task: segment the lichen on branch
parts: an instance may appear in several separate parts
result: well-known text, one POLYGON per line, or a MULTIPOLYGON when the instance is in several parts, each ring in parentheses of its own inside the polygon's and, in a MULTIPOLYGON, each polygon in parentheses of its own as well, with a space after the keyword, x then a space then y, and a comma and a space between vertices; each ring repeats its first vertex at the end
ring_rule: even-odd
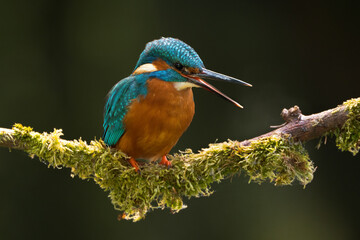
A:
POLYGON ((92 179, 107 192, 115 208, 123 213, 123 218, 137 220, 144 218, 148 211, 157 208, 170 208, 172 212, 177 212, 184 208, 183 198, 206 196, 212 194, 211 185, 224 179, 239 174, 246 174, 249 178, 249 182, 255 182, 260 183, 268 181, 277 185, 289 185, 296 180, 304 186, 312 180, 315 169, 303 145, 305 141, 331 133, 336 136, 339 147, 356 154, 359 150, 360 126, 359 120, 360 112, 360 97, 330 110, 308 116, 302 115, 300 110, 287 112, 294 115, 286 121, 285 125, 271 132, 255 138, 241 142, 228 140, 222 143, 211 144, 206 148, 194 154, 190 149, 168 157, 172 162, 172 167, 168 169, 164 166, 152 163, 147 163, 140 166, 141 174, 136 173, 127 161, 127 156, 119 151, 106 147, 102 140, 93 140, 88 144, 80 139, 71 141, 61 139, 62 131, 56 129, 51 133, 41 133, 35 132, 30 128, 16 123, 12 129, 0 129, 0 146, 12 148, 26 151, 31 157, 36 156, 49 165, 56 168, 71 168, 71 176, 77 176, 82 179, 92 179), (307 132, 302 131, 307 128, 307 132))
POLYGON ((102 188, 107 191, 115 208, 125 213, 123 216, 128 219, 138 220, 144 217, 149 209, 169 207, 174 213, 184 208, 183 197, 194 197, 207 196, 211 194, 211 183, 219 182, 225 178, 243 172, 249 176, 249 180, 260 183, 267 180, 277 185, 291 184, 296 178, 303 186, 310 182, 313 176, 314 167, 301 143, 293 143, 289 137, 282 138, 277 136, 257 140, 246 146, 236 141, 228 141, 223 143, 211 144, 209 148, 203 149, 198 153, 194 153, 190 150, 169 157, 172 162, 172 167, 168 169, 158 164, 146 164, 141 167, 141 174, 136 173, 132 167, 127 163, 125 154, 105 146, 102 141, 93 140, 88 144, 81 140, 66 141, 61 139, 62 131, 56 129, 51 133, 35 133, 31 128, 16 124, 13 128, 11 133, 12 141, 20 143, 22 148, 32 156, 37 156, 43 161, 55 168, 62 167, 70 168, 72 176, 77 176, 83 179, 93 179, 102 188))
POLYGON ((348 118, 341 128, 337 128, 330 132, 329 131, 329 135, 334 135, 336 139, 336 145, 339 149, 343 151, 347 151, 351 152, 355 156, 359 152, 360 148, 360 103, 359 99, 351 99, 343 103, 343 105, 346 106, 348 113, 349 111, 348 118))

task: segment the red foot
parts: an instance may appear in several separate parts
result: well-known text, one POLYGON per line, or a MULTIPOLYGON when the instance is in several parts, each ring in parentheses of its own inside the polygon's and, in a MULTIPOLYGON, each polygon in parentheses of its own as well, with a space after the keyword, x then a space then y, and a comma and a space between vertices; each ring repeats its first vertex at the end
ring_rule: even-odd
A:
POLYGON ((138 164, 134 158, 132 156, 129 161, 130 164, 132 164, 130 165, 134 167, 136 172, 139 172, 140 171, 139 168, 138 164))
POLYGON ((159 164, 164 165, 169 168, 170 166, 171 168, 171 162, 167 160, 166 155, 164 155, 163 157, 162 155, 161 162, 160 160, 159 164))

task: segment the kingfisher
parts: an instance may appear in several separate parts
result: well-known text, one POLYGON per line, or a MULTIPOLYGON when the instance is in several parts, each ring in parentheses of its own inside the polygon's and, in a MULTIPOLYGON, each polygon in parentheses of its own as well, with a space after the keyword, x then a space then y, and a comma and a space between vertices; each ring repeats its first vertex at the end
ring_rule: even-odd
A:
POLYGON ((200 87, 214 93, 242 109, 241 105, 204 80, 217 80, 251 86, 250 84, 235 78, 206 69, 201 59, 194 49, 179 39, 167 37, 149 42, 141 54, 131 75, 119 81, 109 92, 104 110, 103 139, 106 145, 116 148, 129 156, 129 163, 134 167, 136 172, 140 171, 137 160, 157 161, 161 164, 170 167, 171 163, 166 156, 191 123, 195 112, 192 87, 200 87))

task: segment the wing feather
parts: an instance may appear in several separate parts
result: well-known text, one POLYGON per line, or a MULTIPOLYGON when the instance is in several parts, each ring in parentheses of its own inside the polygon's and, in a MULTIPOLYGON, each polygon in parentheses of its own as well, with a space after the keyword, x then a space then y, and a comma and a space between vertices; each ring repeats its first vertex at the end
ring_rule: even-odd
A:
POLYGON ((140 75, 130 76, 118 82, 111 90, 108 95, 107 100, 104 111, 104 121, 103 126, 104 130, 103 139, 107 145, 112 146, 116 144, 126 130, 124 125, 123 120, 133 100, 145 95, 146 95, 147 91, 146 81, 148 78, 147 74, 142 74, 140 75))

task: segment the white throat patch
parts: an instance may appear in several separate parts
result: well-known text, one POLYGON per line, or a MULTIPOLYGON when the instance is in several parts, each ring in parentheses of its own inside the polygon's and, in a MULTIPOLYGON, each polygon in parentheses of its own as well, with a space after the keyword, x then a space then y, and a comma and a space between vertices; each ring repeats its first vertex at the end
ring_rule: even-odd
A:
POLYGON ((199 87, 198 85, 188 82, 173 82, 173 84, 176 90, 180 91, 186 89, 186 88, 199 87))

